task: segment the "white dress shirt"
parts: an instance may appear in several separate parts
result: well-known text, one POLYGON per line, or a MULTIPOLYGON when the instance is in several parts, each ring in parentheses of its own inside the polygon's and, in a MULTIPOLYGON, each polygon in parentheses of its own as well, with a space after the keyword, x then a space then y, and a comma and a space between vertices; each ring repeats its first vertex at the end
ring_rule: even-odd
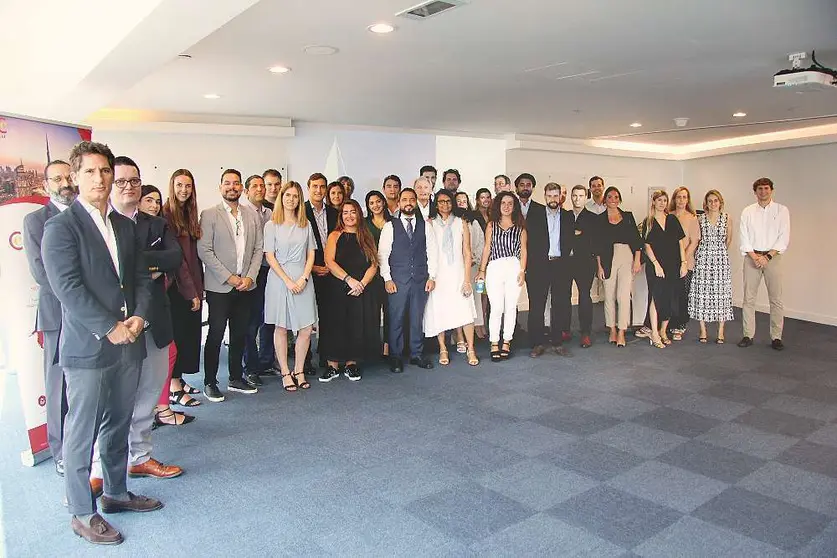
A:
POLYGON ((324 202, 319 212, 312 202, 311 206, 322 245, 324 251, 328 237, 328 232, 327 211, 324 202))
MULTIPOLYGON (((243 206, 251 209, 259 216, 260 220, 258 222, 264 231, 265 225, 272 219, 272 211, 263 205, 258 207, 249 200, 246 196, 242 196, 239 203, 243 206)), ((265 256, 264 255, 262 261, 262 266, 269 266, 265 256)))
POLYGON ((51 198, 50 203, 51 203, 58 209, 60 213, 66 210, 69 206, 66 205, 60 202, 58 202, 51 198))
POLYGON ((119 262, 117 241, 113 227, 109 217, 114 210, 108 202, 108 204, 105 217, 103 219, 101 211, 79 196, 77 200, 88 213, 91 217, 99 232, 102 236, 110 254, 112 262, 117 274, 121 281, 122 277, 119 262))
POLYGON ((520 201, 521 211, 525 219, 527 217, 529 208, 531 207, 531 198, 529 198, 529 199, 525 204, 521 199, 520 201))
POLYGON ((752 251, 767 251, 774 250, 780 253, 784 253, 789 245, 790 233, 790 219, 787 207, 772 201, 767 206, 761 207, 757 202, 745 208, 742 212, 740 224, 740 251, 743 256, 752 251))
POLYGON ((587 210, 597 215, 601 214, 607 209, 606 205, 603 199, 603 203, 599 204, 595 200, 591 198, 586 202, 585 206, 587 210))
POLYGON ((233 215, 231 206, 224 202, 224 208, 227 213, 232 229, 236 250, 236 275, 241 276, 244 270, 244 255, 246 240, 246 229, 241 207, 237 207, 237 217, 233 215))
MULTIPOLYGON (((390 269, 389 257, 392 251, 393 239, 393 228, 392 221, 388 221, 384 226, 381 232, 378 249, 380 271, 381 275, 386 282, 392 280, 390 269)), ((426 240, 426 253, 429 278, 435 280, 437 269, 437 245, 434 233, 432 227, 425 223, 424 229, 426 240)), ((405 231, 408 229, 408 217, 402 214, 398 218, 402 221, 405 231)), ((411 217, 413 230, 415 231, 417 218, 415 212, 411 217)))

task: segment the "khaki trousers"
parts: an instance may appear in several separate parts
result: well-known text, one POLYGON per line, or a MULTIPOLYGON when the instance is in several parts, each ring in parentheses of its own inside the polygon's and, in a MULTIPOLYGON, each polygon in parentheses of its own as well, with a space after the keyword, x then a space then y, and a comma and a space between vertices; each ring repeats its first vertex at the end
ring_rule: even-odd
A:
POLYGON ((630 324, 631 306, 631 296, 633 281, 632 267, 633 261, 633 254, 629 246, 625 244, 615 244, 611 270, 609 277, 604 280, 604 288, 605 292, 604 309, 606 326, 610 328, 615 326, 622 330, 626 330, 630 324))
POLYGON ((757 268, 749 256, 745 256, 743 267, 744 294, 742 307, 743 313, 743 335, 754 339, 756 330, 755 311, 756 298, 763 277, 766 285, 770 307, 770 339, 781 339, 783 330, 784 309, 782 301, 782 255, 778 254, 763 268, 757 268))

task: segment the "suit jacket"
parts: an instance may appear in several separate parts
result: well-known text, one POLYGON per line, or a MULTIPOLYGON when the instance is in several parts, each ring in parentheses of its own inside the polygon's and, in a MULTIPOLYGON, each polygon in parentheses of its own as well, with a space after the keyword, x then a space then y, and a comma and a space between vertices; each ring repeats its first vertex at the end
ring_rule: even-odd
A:
MULTIPOLYGON (((305 207, 306 213, 309 223, 312 227, 317 247, 315 254, 315 260, 314 265, 325 266, 324 253, 324 247, 328 238, 320 238, 320 232, 316 222, 312 206, 310 201, 305 201, 305 207)), ((327 234, 333 231, 336 227, 338 217, 337 210, 330 206, 326 205, 327 234)), ((315 280, 319 278, 315 277, 315 280)))
MULTIPOLYGON (((549 251, 549 236, 546 206, 532 201, 526 218, 527 234, 527 268, 532 272, 537 273, 539 269, 544 270, 544 266, 538 266, 538 264, 548 261, 549 251)), ((571 248, 574 234, 575 222, 571 211, 559 209, 561 213, 559 239, 562 256, 568 255, 571 248)))
POLYGON ((595 236, 597 231, 596 220, 597 215, 583 207, 576 218, 574 211, 569 211, 569 218, 574 221, 574 234, 570 243, 570 249, 575 257, 580 257, 593 258, 595 240, 595 236))
MULTIPOLYGON (((43 262, 49 284, 62 306, 62 326, 59 350, 59 364, 66 368, 102 368, 118 363, 124 348, 112 344, 107 338, 107 333, 120 321, 132 316, 139 316, 150 323, 150 276, 142 254, 144 247, 137 238, 134 221, 113 211, 108 215, 117 241, 119 270, 114 267, 110 253, 102 236, 86 208, 77 200, 66 210, 46 222, 42 246, 43 262)), ((138 339, 126 347, 131 359, 141 360, 147 356, 142 332, 138 339)))
POLYGON ((149 273, 162 272, 161 276, 151 282, 151 299, 150 316, 148 320, 151 324, 150 329, 156 346, 161 349, 169 345, 173 339, 173 329, 170 311, 170 302, 166 293, 167 277, 177 272, 183 260, 183 253, 175 237, 164 219, 139 212, 137 215, 136 234, 142 246, 144 246, 143 257, 149 273))
MULTIPOLYGON (((206 267, 205 282, 205 290, 220 293, 230 292, 234 288, 226 282, 237 271, 237 257, 235 243, 235 234, 223 202, 214 207, 203 211, 200 218, 202 235, 197 244, 198 254, 206 267)), ((239 204, 239 209, 245 232, 244 264, 241 276, 252 278, 251 290, 255 288, 263 256, 263 230, 260 217, 253 211, 239 204)))
POLYGON ((39 296, 35 327, 35 331, 59 331, 61 327, 61 305, 50 287, 44 267, 41 251, 42 240, 46 221, 61 212, 53 203, 49 202, 43 207, 27 215, 24 219, 24 247, 31 275, 39 286, 39 296))

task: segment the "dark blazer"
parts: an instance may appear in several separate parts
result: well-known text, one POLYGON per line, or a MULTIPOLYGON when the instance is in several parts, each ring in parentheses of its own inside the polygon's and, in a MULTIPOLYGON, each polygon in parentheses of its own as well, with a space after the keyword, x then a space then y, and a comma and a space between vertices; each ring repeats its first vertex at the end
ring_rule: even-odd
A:
POLYGON ((149 273, 162 272, 161 276, 151 282, 151 297, 150 316, 145 318, 150 322, 150 329, 156 346, 161 349, 169 345, 173 339, 173 328, 171 319, 169 298, 166 293, 166 277, 171 276, 178 271, 183 260, 183 253, 175 237, 164 219, 139 212, 137 215, 136 234, 142 246, 144 246, 143 257, 149 273))
MULTIPOLYGON (((118 363, 124 348, 111 344, 106 335, 118 322, 135 315, 150 322, 150 276, 142 254, 144 247, 137 236, 134 222, 112 210, 109 215, 117 241, 120 276, 114 266, 106 244, 87 209, 77 200, 69 208, 46 223, 42 245, 44 267, 51 287, 62 306, 62 331, 59 352, 59 364, 65 368, 102 368, 118 363)), ((131 359, 141 360, 147 355, 142 333, 135 342, 126 346, 131 359)))
POLYGON ((593 258, 594 250, 595 238, 597 230, 597 215, 583 207, 576 218, 573 211, 568 212, 571 220, 575 221, 574 232, 570 245, 570 249, 575 256, 593 258))
MULTIPOLYGON (((529 265, 548 261, 549 251, 549 236, 546 206, 532 201, 526 218, 527 238, 527 267, 530 273, 537 272, 539 268, 529 265)), ((560 225, 560 246, 562 256, 568 255, 573 239, 575 225, 572 212, 564 209, 560 209, 561 214, 560 225)))
MULTIPOLYGON (((315 260, 314 265, 325 266, 324 253, 324 248, 328 238, 320 238, 319 228, 317 225, 312 206, 309 200, 305 204, 306 215, 315 237, 317 248, 315 252, 315 260)), ((327 225, 327 234, 331 232, 336 228, 338 216, 336 209, 326 204, 325 206, 327 225)))
MULTIPOLYGON (((600 257, 602 267, 605 274, 605 278, 609 278, 611 270, 614 250, 614 244, 617 243, 614 239, 614 228, 608 223, 607 210, 601 214, 595 216, 597 222, 594 249, 594 254, 600 257)), ((636 223, 632 212, 619 210, 624 220, 620 223, 621 228, 619 230, 624 233, 624 238, 619 239, 620 242, 629 244, 632 252, 641 251, 643 243, 638 231, 636 223)))
POLYGON ((27 215, 24 219, 24 247, 31 275, 39 286, 39 296, 35 327, 35 331, 59 331, 61 327, 61 305, 50 287, 44 267, 41 252, 41 248, 45 224, 47 220, 61 212, 52 202, 48 202, 45 206, 27 215))

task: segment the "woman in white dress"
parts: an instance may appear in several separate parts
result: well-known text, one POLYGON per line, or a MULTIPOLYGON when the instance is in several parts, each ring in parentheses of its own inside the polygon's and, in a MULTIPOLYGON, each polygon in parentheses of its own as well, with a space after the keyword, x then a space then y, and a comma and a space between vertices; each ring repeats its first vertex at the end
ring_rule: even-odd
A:
POLYGON ((316 247, 311 224, 307 221, 301 186, 291 180, 282 187, 271 219, 264 227, 264 252, 271 269, 268 277, 265 296, 265 323, 275 325, 274 342, 277 358, 280 364, 283 387, 288 392, 311 387, 303 371, 313 325, 317 320, 316 300, 313 285, 310 280, 316 247), (294 372, 289 371, 287 330, 296 332, 294 372))
POLYGON ((428 223, 433 230, 438 248, 438 263, 435 289, 429 295, 424 314, 424 331, 426 337, 437 337, 440 346, 439 363, 445 365, 451 363, 445 340, 447 331, 463 327, 466 339, 468 364, 474 366, 479 364, 474 347, 474 319, 476 313, 472 294, 471 271, 471 249, 470 228, 463 219, 452 214, 455 204, 453 194, 445 190, 441 190, 436 194, 433 204, 432 216, 428 223))
MULTIPOLYGON (((472 258, 471 275, 472 283, 475 283, 475 279, 478 272, 485 241, 484 232, 476 217, 478 212, 473 209, 467 192, 460 191, 455 194, 456 207, 454 213, 465 220, 470 229, 471 251, 472 258)), ((475 334, 478 339, 484 339, 486 335, 482 299, 483 295, 476 292, 474 284, 474 291, 473 295, 476 314, 474 322, 475 334)), ((457 332, 457 352, 465 354, 467 346, 464 337, 464 331, 461 327, 457 332)))

